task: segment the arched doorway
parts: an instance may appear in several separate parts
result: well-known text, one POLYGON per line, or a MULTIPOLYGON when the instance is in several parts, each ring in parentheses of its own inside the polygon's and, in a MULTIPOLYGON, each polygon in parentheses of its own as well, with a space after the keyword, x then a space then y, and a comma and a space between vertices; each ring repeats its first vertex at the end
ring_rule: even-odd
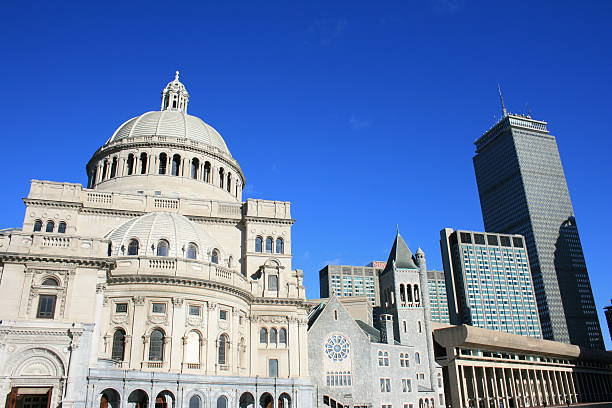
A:
POLYGON ((115 390, 109 387, 100 393, 100 408, 120 408, 120 394, 115 390))
POLYGON ((278 402, 278 408, 292 408, 290 395, 286 393, 282 393, 279 397, 278 402))
POLYGON ((260 404, 260 408, 274 408, 274 400, 271 394, 267 393, 265 393, 261 395, 259 403, 260 404))
POLYGON ((142 389, 138 389, 131 392, 128 398, 128 404, 129 408, 147 408, 149 399, 145 391, 141 390, 142 389))
POLYGON ((166 390, 164 390, 157 395, 155 402, 155 408, 174 408, 174 396, 170 391, 166 390))
POLYGON ((239 402, 239 408, 255 408, 255 401, 254 397, 251 393, 247 392, 246 392, 241 395, 239 402))
POLYGON ((217 399, 217 403, 216 408, 229 408, 228 405, 228 401, 227 397, 222 395, 217 399))

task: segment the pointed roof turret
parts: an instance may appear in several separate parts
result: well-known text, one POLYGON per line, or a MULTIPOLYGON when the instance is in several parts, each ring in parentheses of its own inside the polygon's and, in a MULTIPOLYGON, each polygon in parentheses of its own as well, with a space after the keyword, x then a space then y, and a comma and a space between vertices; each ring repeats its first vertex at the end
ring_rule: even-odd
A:
POLYGON ((413 259, 413 255, 404 240, 401 236, 398 231, 395 238, 387 263, 387 268, 391 268, 394 263, 397 268, 419 269, 418 268, 413 259))

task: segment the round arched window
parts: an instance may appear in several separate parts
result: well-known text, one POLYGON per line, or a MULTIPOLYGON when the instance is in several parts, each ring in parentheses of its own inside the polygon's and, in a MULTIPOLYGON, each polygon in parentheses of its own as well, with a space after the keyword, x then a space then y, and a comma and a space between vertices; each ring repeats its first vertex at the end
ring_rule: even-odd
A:
POLYGON ((193 243, 189 243, 187 247, 186 256, 187 259, 197 259, 198 249, 197 245, 196 244, 192 242, 193 243))
POLYGON ((169 252, 169 242, 163 239, 158 242, 157 249, 157 253, 156 251, 157 256, 168 256, 169 252))

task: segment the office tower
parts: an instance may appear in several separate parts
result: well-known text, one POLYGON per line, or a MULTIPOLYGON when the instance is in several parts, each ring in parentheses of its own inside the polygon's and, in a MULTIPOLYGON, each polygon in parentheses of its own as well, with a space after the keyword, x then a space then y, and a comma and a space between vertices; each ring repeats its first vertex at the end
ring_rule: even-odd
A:
POLYGON ((341 297, 352 296, 367 296, 371 302, 372 306, 380 306, 379 283, 378 276, 381 270, 375 267, 361 266, 337 265, 327 265, 319 271, 320 279, 320 296, 323 298, 331 297, 332 292, 341 297))
POLYGON ((449 300, 449 315, 451 324, 467 324, 483 328, 540 338, 541 332, 533 285, 523 236, 465 231, 455 231, 447 227, 441 231, 441 250, 449 300))
POLYGON ((503 118, 475 142, 476 154, 473 159, 485 229, 489 232, 520 234, 525 237, 544 338, 594 348, 603 348, 603 342, 575 217, 555 138, 548 131, 546 122, 534 120, 528 116, 507 114, 502 100, 503 118))
MULTIPOLYGON (((612 305, 604 308, 608 327, 610 335, 611 340, 612 338, 612 305)), ((612 304, 612 299, 611 302, 612 304)))
POLYGON ((440 323, 450 323, 449 316, 447 295, 445 277, 443 271, 427 271, 428 283, 428 288, 430 300, 431 316, 432 321, 440 323))

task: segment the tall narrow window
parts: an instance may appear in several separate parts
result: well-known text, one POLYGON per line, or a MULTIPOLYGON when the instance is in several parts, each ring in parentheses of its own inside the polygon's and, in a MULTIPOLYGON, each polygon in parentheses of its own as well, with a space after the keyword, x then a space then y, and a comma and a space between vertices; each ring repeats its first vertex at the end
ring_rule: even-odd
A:
POLYGON ((139 244, 138 240, 134 239, 131 239, 128 244, 128 255, 138 255, 139 251, 139 244))
POLYGON ((420 355, 417 351, 415 354, 415 362, 416 364, 420 364, 421 362, 420 355))
POLYGON ((269 377, 278 377, 278 360, 276 359, 269 359, 269 377))
POLYGON ((270 331, 270 343, 272 344, 276 344, 278 339, 277 336, 277 331, 275 328, 271 328, 270 331))
POLYGON ((164 333, 160 330, 156 329, 151 333, 150 338, 149 361, 163 361, 163 353, 164 337, 164 333))
POLYGON ((126 171, 127 175, 131 175, 133 174, 134 166, 134 154, 129 153, 126 163, 126 171))
POLYGON ((58 233, 65 233, 66 231, 66 227, 67 227, 66 223, 62 221, 58 225, 58 233))
POLYGON ((277 238, 276 241, 276 253, 279 254, 283 254, 284 252, 284 242, 282 238, 277 238))
POLYGON ((268 332, 266 328, 264 327, 263 326, 260 330, 260 343, 265 344, 269 343, 268 342, 268 332))
POLYGON ((156 251, 157 256, 168 256, 169 250, 169 245, 168 241, 162 239, 158 242, 157 247, 157 253, 156 251))
POLYGON ((116 330, 113 336, 112 352, 111 357, 113 360, 120 361, 124 361, 125 339, 125 332, 122 330, 116 330))
POLYGON ((198 179, 199 166, 200 166, 198 158, 193 158, 191 162, 191 178, 196 179, 198 179))
POLYGON ((268 278, 268 290, 273 291, 278 291, 278 275, 269 275, 268 278))
POLYGON ((231 193, 231 189, 232 177, 231 173, 228 172, 227 181, 227 191, 231 193))
POLYGON ((279 331, 279 343, 283 345, 286 345, 287 343, 287 332, 285 328, 281 328, 279 331))
POLYGON ((48 232, 53 232, 55 227, 55 225, 53 221, 48 221, 46 225, 46 227, 45 231, 48 232))
POLYGON ((266 253, 272 253, 273 245, 273 240, 271 237, 267 237, 269 238, 266 238, 265 247, 266 253))
POLYGON ((161 174, 166 174, 167 164, 167 157, 166 153, 161 153, 159 156, 159 164, 158 169, 159 167, 158 173, 161 174))
POLYGON ((179 176, 180 171, 181 167, 181 156, 177 154, 175 154, 172 160, 172 164, 171 175, 175 176, 179 176))
POLYGON ((93 171, 89 185, 89 188, 93 188, 95 186, 97 179, 96 180, 97 174, 97 168, 94 168, 93 171))
POLYGON ((110 178, 112 178, 116 177, 118 160, 117 157, 113 157, 112 161, 110 174, 110 178))
POLYGON ((211 166, 210 162, 206 161, 204 165, 204 181, 210 183, 211 166))
POLYGON ((53 319, 55 310, 56 300, 56 295, 39 295, 39 301, 37 314, 37 318, 53 319))
POLYGON ((105 180, 107 178, 108 174, 108 160, 104 160, 103 164, 102 179, 103 180, 105 180))
POLYGON ((228 342, 229 340, 227 335, 226 334, 222 334, 219 338, 218 345, 218 364, 223 365, 227 364, 227 352, 228 342))
POLYGON ((146 174, 147 170, 147 164, 148 159, 147 158, 147 154, 143 152, 140 156, 140 163, 141 167, 140 170, 140 174, 146 174))
POLYGON ((224 188, 224 181, 225 173, 223 168, 220 168, 219 173, 219 182, 220 188, 224 188))
POLYGON ((36 220, 34 223, 33 231, 36 232, 40 232, 42 229, 42 221, 40 220, 36 220))
POLYGON ((187 247, 186 255, 187 259, 197 259, 198 248, 196 244, 194 243, 189 243, 187 247))
POLYGON ((255 238, 255 252, 257 252, 261 253, 263 250, 263 238, 259 236, 255 238))
POLYGON ((218 264, 219 262, 219 254, 218 250, 214 249, 212 252, 211 257, 211 262, 215 264, 218 264))

